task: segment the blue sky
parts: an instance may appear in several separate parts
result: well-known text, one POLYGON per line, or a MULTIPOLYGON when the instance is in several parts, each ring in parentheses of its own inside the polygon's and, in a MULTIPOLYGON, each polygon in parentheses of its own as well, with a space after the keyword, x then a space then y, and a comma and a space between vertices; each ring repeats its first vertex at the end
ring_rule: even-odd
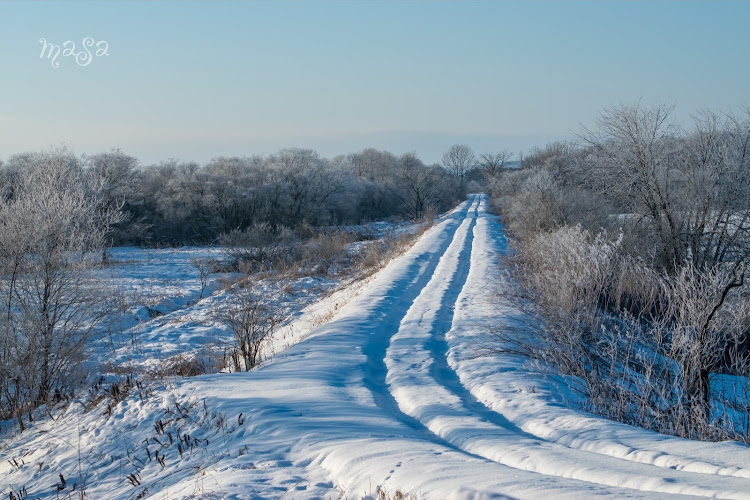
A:
POLYGON ((549 140, 569 138, 608 104, 641 98, 645 103, 668 102, 677 104, 676 119, 686 122, 701 107, 727 111, 749 102, 750 60, 750 2, 605 1, 455 2, 391 2, 220 2, 113 2, 0 2, 0 160, 16 153, 66 144, 77 152, 94 154, 117 146, 147 164, 173 157, 204 162, 216 155, 268 154, 286 146, 312 147, 327 157, 373 146, 399 153, 414 150, 427 162, 436 162, 453 143, 467 143, 479 153, 507 149, 515 152, 549 140), (109 43, 108 54, 79 67, 72 57, 58 57, 58 68, 40 57, 42 36, 51 43, 75 42, 77 52, 86 36, 109 43))

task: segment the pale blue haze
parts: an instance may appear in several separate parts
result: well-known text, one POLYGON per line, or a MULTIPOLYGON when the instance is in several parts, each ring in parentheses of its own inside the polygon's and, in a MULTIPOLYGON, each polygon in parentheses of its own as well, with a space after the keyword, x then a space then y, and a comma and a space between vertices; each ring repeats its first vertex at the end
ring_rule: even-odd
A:
POLYGON ((729 111, 749 102, 748 85, 750 78, 750 2, 565 2, 129 2, 32 2, 0 2, 0 157, 64 143, 80 153, 97 153, 117 146, 148 164, 172 157, 203 162, 217 155, 270 153, 284 146, 314 147, 327 157, 372 146, 400 153, 414 149, 426 161, 435 162, 452 143, 464 142, 481 152, 508 148, 515 152, 549 140, 571 138, 581 123, 590 123, 604 105, 641 98, 647 103, 668 101, 677 105, 677 118, 684 121, 700 107, 729 111), (59 68, 40 58, 40 36, 56 43, 82 40, 86 35, 109 43, 109 55, 80 68, 69 58, 58 58, 59 68))

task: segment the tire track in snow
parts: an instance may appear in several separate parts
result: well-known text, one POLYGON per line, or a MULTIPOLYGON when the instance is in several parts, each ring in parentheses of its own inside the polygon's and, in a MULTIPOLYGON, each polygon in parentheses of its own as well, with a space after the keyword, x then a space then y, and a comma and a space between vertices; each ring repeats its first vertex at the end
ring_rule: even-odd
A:
POLYGON ((468 278, 472 247, 481 198, 475 197, 464 221, 454 233, 452 242, 443 252, 428 281, 410 306, 388 348, 385 363, 388 369, 386 379, 393 397, 403 412, 418 420, 434 434, 464 451, 511 467, 553 476, 572 478, 593 483, 650 492, 685 494, 726 498, 750 498, 746 492, 747 482, 724 476, 696 478, 674 470, 569 448, 523 432, 501 415, 484 406, 462 385, 458 376, 450 367, 447 360, 448 346, 444 336, 452 327, 455 304, 468 278))
MULTIPOLYGON (((458 246, 458 255, 454 261, 456 266, 440 301, 440 306, 435 315, 433 327, 434 334, 425 343, 425 348, 432 353, 433 363, 430 369, 430 373, 435 380, 458 396, 466 407, 483 419, 531 438, 535 436, 526 433, 509 421, 501 414, 491 410, 471 394, 461 383, 457 374, 449 365, 447 361, 448 346, 445 336, 452 326, 454 308, 460 294, 468 278, 471 262, 470 258, 472 251, 474 239, 474 232, 479 215, 479 210, 482 198, 476 194, 467 213, 467 217, 462 224, 465 228, 460 227, 454 235, 454 239, 450 244, 458 246)), ((441 257, 444 266, 452 259, 452 255, 448 257, 444 251, 441 257)), ((425 286, 420 293, 424 292, 429 288, 425 286)), ((425 294, 425 300, 432 299, 425 294)), ((434 274, 430 280, 436 279, 434 274)), ((424 316, 419 319, 424 320, 424 316)))
MULTIPOLYGON (((396 333, 396 329, 391 332, 384 332, 371 338, 365 349, 368 359, 365 369, 364 384, 372 394, 376 405, 410 428, 419 432, 425 437, 449 448, 480 459, 484 458, 462 450, 429 430, 417 419, 400 411, 398 404, 389 391, 386 382, 387 369, 385 359, 392 335, 396 333)), ((388 320, 397 327, 401 318, 406 315, 414 301, 434 275, 435 268, 439 265, 440 260, 438 256, 442 256, 454 240, 456 232, 472 209, 476 210, 477 203, 473 199, 471 203, 467 203, 465 209, 458 210, 449 215, 450 225, 445 231, 444 240, 436 252, 423 254, 410 269, 407 279, 409 283, 397 296, 391 297, 392 306, 388 320)))

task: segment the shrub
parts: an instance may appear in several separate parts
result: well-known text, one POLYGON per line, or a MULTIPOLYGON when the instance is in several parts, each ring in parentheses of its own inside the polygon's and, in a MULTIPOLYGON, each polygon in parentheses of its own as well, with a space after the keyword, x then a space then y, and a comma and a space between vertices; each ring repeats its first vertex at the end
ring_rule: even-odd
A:
POLYGON ((232 360, 235 371, 245 370, 250 372, 262 359, 262 352, 271 337, 276 326, 283 319, 276 307, 265 299, 259 291, 255 290, 250 285, 244 288, 238 287, 232 288, 228 303, 216 310, 215 315, 216 319, 230 328, 234 335, 236 345, 231 355, 232 360))
POLYGON ((528 238, 516 260, 516 277, 523 282, 523 292, 515 302, 525 310, 527 320, 523 323, 501 323, 493 334, 492 352, 510 352, 527 356, 571 378, 571 386, 579 388, 586 397, 583 404, 587 410, 619 421, 685 437, 705 439, 748 439, 750 432, 744 414, 748 409, 750 360, 744 352, 750 325, 750 306, 747 300, 733 300, 725 304, 727 284, 736 278, 720 267, 702 271, 687 263, 677 275, 659 272, 620 251, 621 236, 614 240, 604 232, 593 235, 578 225, 528 238), (727 397, 727 391, 711 385, 712 373, 734 377, 734 398, 727 397), (722 402, 712 407, 711 401, 722 402))

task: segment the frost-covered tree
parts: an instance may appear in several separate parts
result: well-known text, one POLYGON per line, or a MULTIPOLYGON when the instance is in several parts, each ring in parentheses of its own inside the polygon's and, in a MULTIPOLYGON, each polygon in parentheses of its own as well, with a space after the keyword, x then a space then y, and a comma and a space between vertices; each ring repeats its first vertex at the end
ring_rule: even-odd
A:
POLYGON ((394 180, 391 191, 401 204, 406 215, 414 220, 418 220, 425 216, 427 212, 445 204, 444 200, 450 189, 446 180, 446 171, 438 166, 425 166, 414 153, 406 153, 400 157, 395 171, 394 180))
POLYGON ((467 171, 474 167, 476 160, 474 153, 468 145, 460 144, 455 144, 448 151, 444 153, 442 158, 443 164, 457 179, 462 187, 467 171))
MULTIPOLYGON (((719 372, 746 380, 750 371, 750 312, 746 277, 750 256, 750 113, 738 115, 703 112, 695 115, 692 129, 679 128, 672 120, 672 106, 647 107, 637 103, 606 108, 594 127, 582 133, 582 148, 563 142, 536 149, 524 159, 524 170, 503 173, 500 182, 493 183, 509 228, 520 241, 519 255, 543 255, 541 261, 526 258, 522 277, 538 297, 546 324, 562 334, 563 342, 552 348, 565 359, 573 359, 560 348, 571 336, 586 334, 589 341, 575 343, 587 362, 581 368, 594 377, 588 381, 595 411, 682 436, 715 438, 726 430, 734 436, 732 412, 746 412, 746 392, 739 391, 730 399, 711 382, 719 372), (565 259, 587 245, 594 249, 609 238, 617 241, 605 287, 586 287, 598 292, 576 298, 572 312, 558 306, 566 300, 555 291, 573 289, 585 273, 565 259), (646 368, 638 358, 629 358, 633 341, 655 356, 646 386, 640 378, 646 368), (568 242, 553 250, 546 246, 579 225, 578 234, 588 234, 597 241, 573 244, 568 242), (555 284, 534 282, 538 276, 561 280, 555 284)), ((746 421, 740 435, 749 435, 746 421)), ((595 266, 587 256, 588 268, 595 266)))
POLYGON ((641 222, 655 237, 658 244, 656 251, 661 266, 673 273, 689 261, 698 268, 708 268, 721 263, 746 261, 748 257, 748 241, 750 232, 750 120, 704 112, 696 117, 694 130, 683 134, 671 120, 672 106, 641 107, 640 103, 607 108, 599 119, 595 131, 589 131, 584 137, 591 149, 590 159, 594 176, 601 188, 621 205, 624 211, 641 215, 641 222))
MULTIPOLYGON (((118 149, 114 149, 108 152, 95 155, 85 159, 85 164, 92 174, 101 181, 101 191, 99 197, 103 209, 112 211, 122 210, 126 218, 132 215, 127 210, 126 205, 135 201, 133 194, 135 190, 132 184, 134 173, 139 164, 137 159, 124 153, 118 149)), ((103 261, 107 261, 107 248, 112 245, 116 238, 126 239, 125 235, 117 234, 114 227, 103 250, 103 261)))
POLYGON ((122 219, 119 211, 102 203, 103 179, 83 169, 78 158, 63 149, 49 152, 12 157, 9 162, 17 172, 12 196, 0 201, 0 288, 0 375, 2 411, 14 414, 23 430, 22 413, 48 401, 53 394, 65 393, 80 367, 86 342, 101 316, 102 295, 87 271, 98 260, 110 226, 122 219))
POLYGON ((508 150, 504 150, 497 153, 486 153, 481 155, 478 161, 478 165, 486 181, 489 182, 497 177, 506 167, 506 163, 512 158, 512 154, 508 150))
POLYGON ((234 335, 236 346, 232 353, 232 360, 235 371, 251 371, 262 359, 262 353, 275 328, 282 318, 279 312, 264 298, 260 292, 250 288, 233 288, 228 303, 219 309, 216 314, 216 320, 228 326, 234 335))
POLYGON ((315 151, 307 149, 291 148, 282 150, 268 158, 268 163, 272 170, 272 188, 268 191, 270 195, 270 222, 275 226, 281 224, 294 227, 306 221, 312 224, 330 223, 332 197, 342 191, 341 175, 333 169, 315 151))

